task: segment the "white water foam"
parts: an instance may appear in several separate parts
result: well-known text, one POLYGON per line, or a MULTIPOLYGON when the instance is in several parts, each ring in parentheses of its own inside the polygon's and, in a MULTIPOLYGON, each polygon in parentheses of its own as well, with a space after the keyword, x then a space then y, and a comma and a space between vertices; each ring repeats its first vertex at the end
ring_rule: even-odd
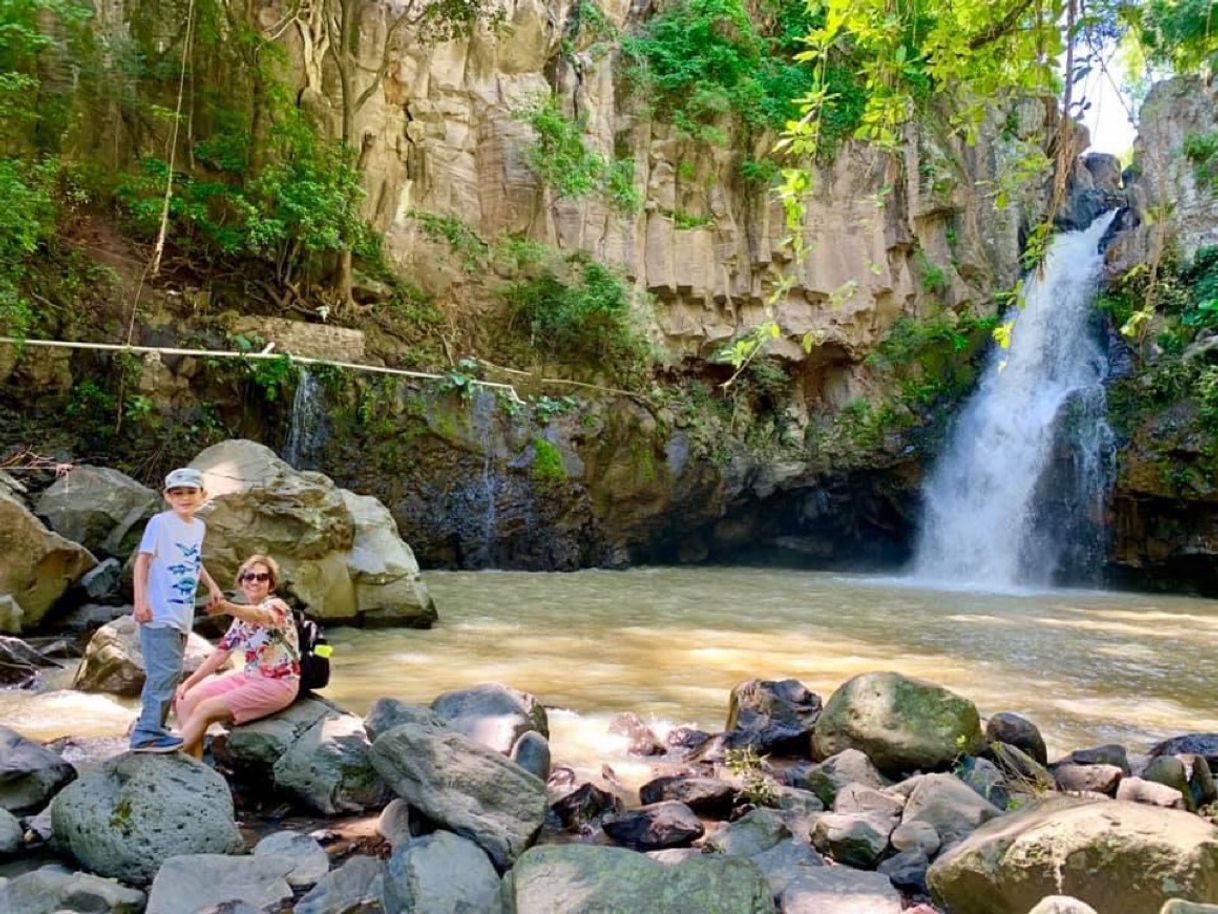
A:
POLYGON ((1015 319, 1009 349, 992 353, 980 386, 957 419, 948 448, 938 461, 925 488, 922 525, 913 566, 915 579, 922 584, 1006 591, 1049 585, 1066 543, 1037 520, 1036 492, 1061 440, 1064 410, 1069 403, 1077 429, 1069 442, 1076 488, 1095 490, 1077 493, 1068 500, 1073 509, 1098 515, 1104 494, 1105 468, 1112 441, 1104 417, 1103 383, 1107 368, 1105 354, 1090 327, 1091 304, 1103 264, 1098 244, 1117 213, 1112 211, 1097 218, 1087 229, 1059 235, 1052 243, 1042 270, 1028 277, 1024 307, 1007 316, 1015 319))

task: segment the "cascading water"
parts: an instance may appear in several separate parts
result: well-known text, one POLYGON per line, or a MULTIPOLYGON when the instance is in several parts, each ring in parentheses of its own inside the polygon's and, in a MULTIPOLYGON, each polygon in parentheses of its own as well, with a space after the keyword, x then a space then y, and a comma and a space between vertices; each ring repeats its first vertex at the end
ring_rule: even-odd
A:
POLYGON ((1072 531, 1079 525, 1059 512, 1099 516, 1110 474, 1111 436, 1106 423, 1103 383, 1107 369, 1105 354, 1091 327, 1091 304, 1103 264, 1098 244, 1116 215, 1114 210, 1097 218, 1087 229, 1059 235, 1051 245, 1042 271, 1027 279, 1024 308, 1008 316, 1015 318, 1009 349, 992 352, 981 384, 955 423, 949 447, 934 468, 924 492, 923 520, 914 563, 914 576, 929 583, 997 589, 1050 584, 1072 531), (1055 445, 1065 445, 1071 453, 1070 492, 1052 496, 1060 516, 1049 518, 1038 503, 1044 494, 1046 471, 1054 457, 1055 445))
POLYGON ((306 369, 301 367, 291 410, 289 431, 283 452, 283 459, 296 469, 311 469, 318 453, 325 442, 327 434, 326 408, 321 383, 306 369))

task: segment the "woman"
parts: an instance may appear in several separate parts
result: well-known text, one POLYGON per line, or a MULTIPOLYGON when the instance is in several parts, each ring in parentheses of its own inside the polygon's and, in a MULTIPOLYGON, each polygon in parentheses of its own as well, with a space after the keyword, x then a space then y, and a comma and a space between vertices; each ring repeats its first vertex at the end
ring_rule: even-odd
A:
POLYGON ((277 563, 266 555, 254 554, 241 565, 237 573, 237 586, 245 596, 246 606, 221 599, 207 606, 207 614, 228 613, 235 618, 230 628, 201 666, 183 682, 176 692, 176 705, 184 752, 201 759, 204 735, 210 723, 231 721, 238 725, 270 715, 292 704, 297 694, 300 675, 300 651, 291 609, 280 599, 273 596, 280 572, 277 563), (209 678, 213 672, 223 665, 237 646, 244 650, 244 669, 209 678))

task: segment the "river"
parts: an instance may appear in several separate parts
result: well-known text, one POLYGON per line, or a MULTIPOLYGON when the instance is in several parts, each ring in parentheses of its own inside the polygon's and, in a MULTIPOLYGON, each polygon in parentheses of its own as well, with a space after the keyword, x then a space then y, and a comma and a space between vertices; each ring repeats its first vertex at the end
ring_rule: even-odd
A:
MULTIPOLYGON (((424 703, 442 691, 495 680, 536 694, 550 709, 555 761, 597 768, 602 758, 630 767, 621 739, 606 735, 607 722, 618 712, 634 711, 661 729, 684 723, 715 731, 723 726, 731 686, 749 677, 798 678, 826 699, 836 686, 861 671, 892 670, 938 682, 974 700, 983 715, 1003 710, 1025 714, 1041 728, 1053 753, 1105 742, 1119 742, 1136 751, 1163 737, 1190 730, 1218 731, 1218 714, 1207 688, 1218 676, 1218 601, 1173 596, 1065 590, 995 594, 925 589, 891 578, 755 568, 697 567, 545 574, 516 572, 430 572, 424 576, 439 606, 441 623, 431 631, 330 628, 335 675, 325 695, 361 714, 382 694, 424 703)), ((0 692, 0 719, 35 738, 120 733, 131 718, 133 703, 56 691, 35 695, 0 692)))

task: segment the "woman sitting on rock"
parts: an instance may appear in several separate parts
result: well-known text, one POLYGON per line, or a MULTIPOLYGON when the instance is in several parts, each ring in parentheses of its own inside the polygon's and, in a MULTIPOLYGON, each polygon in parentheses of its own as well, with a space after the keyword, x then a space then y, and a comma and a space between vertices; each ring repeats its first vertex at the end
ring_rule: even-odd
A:
POLYGON ((176 692, 176 708, 184 752, 201 759, 204 735, 210 723, 231 721, 238 725, 270 715, 290 705, 296 697, 300 678, 300 652, 292 611, 285 602, 273 595, 279 576, 278 564, 268 556, 255 553, 242 564, 237 573, 237 585, 246 598, 246 605, 219 599, 206 608, 208 615, 227 614, 235 617, 230 628, 201 666, 183 682, 176 692), (244 669, 209 678, 239 646, 244 652, 244 669))

